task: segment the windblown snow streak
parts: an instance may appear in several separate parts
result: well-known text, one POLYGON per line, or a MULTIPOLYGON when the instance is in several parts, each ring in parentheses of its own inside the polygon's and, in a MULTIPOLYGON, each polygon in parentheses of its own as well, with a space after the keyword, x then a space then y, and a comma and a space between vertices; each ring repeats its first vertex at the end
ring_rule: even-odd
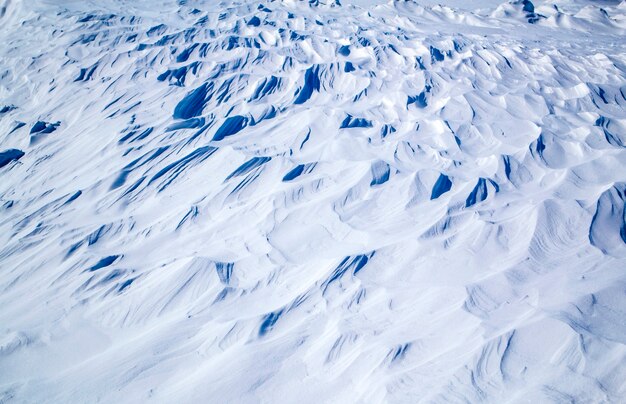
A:
POLYGON ((626 394, 626 9, 623 2, 529 1, 463 3, 456 8, 409 1, 365 6, 319 1, 224 2, 192 0, 86 1, 0 1, 0 342, 0 402, 295 402, 619 402, 626 394))

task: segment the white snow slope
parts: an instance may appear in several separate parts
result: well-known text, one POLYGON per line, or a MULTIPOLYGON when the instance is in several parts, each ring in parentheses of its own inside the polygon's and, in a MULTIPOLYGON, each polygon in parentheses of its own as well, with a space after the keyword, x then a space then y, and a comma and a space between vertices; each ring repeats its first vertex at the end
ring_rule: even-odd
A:
POLYGON ((211 403, 625 402, 626 391, 626 3, 606 1, 498 2, 485 0, 438 6, 433 1, 348 4, 297 1, 229 2, 182 0, 0 0, 0 403, 68 403, 117 402, 211 403))

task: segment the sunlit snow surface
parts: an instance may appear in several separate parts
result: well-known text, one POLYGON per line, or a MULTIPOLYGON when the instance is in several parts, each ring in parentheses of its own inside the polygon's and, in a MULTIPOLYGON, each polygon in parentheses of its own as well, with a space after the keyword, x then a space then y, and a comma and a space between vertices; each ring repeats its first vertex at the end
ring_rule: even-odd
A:
POLYGON ((626 5, 615 1, 499 2, 411 2, 349 1, 342 5, 288 1, 281 2, 0 0, 0 403, 126 402, 215 403, 622 402, 626 396, 626 5))

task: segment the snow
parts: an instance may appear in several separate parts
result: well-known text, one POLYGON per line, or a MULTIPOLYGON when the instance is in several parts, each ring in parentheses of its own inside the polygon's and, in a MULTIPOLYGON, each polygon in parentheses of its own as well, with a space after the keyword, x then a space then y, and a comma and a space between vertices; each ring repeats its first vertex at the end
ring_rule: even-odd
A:
POLYGON ((620 402, 626 394, 626 41, 626 9, 623 2, 566 0, 529 2, 333 1, 218 2, 205 0, 0 1, 0 337, 0 402, 411 402, 620 402))

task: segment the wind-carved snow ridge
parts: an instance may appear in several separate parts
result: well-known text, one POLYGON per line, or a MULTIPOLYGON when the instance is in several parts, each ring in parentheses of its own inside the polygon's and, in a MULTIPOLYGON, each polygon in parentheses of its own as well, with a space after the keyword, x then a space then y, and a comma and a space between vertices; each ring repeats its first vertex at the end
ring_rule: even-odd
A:
POLYGON ((23 2, 0 2, 0 397, 0 402, 323 402, 618 402, 626 396, 626 51, 626 7, 616 2, 476 3, 476 10, 408 1, 365 6, 336 1, 213 2, 200 0, 23 2))

